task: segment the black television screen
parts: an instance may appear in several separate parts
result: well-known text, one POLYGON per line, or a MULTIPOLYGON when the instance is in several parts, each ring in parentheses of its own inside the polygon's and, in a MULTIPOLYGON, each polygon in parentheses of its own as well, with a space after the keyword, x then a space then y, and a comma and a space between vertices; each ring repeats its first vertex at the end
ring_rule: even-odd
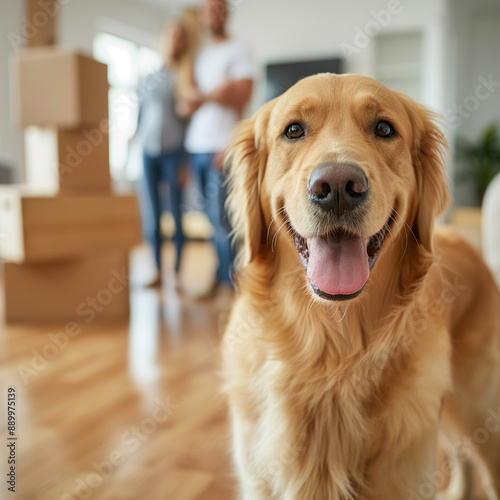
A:
POLYGON ((342 58, 332 58, 334 59, 311 60, 300 62, 293 62, 270 64, 266 66, 266 100, 270 100, 280 95, 302 78, 315 74, 325 72, 342 73, 342 58))

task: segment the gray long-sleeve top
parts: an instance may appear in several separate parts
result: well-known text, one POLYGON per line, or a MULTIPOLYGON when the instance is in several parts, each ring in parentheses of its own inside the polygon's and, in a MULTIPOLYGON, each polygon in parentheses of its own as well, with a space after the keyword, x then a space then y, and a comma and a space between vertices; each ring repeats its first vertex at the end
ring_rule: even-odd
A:
POLYGON ((174 151, 183 146, 186 124, 184 120, 177 116, 175 109, 175 77, 171 70, 164 68, 159 71, 146 76, 141 82, 138 89, 139 105, 139 115, 136 136, 146 154, 155 157, 174 151))

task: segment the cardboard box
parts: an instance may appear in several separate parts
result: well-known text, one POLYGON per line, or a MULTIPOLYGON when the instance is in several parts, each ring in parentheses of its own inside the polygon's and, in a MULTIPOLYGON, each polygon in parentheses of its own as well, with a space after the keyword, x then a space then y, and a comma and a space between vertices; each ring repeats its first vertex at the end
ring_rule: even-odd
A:
POLYGON ((109 164, 109 137, 105 132, 98 128, 79 131, 56 129, 44 129, 36 127, 29 127, 25 133, 25 163, 26 183, 31 186, 54 191, 61 195, 90 194, 100 194, 111 193, 111 184, 109 164))
POLYGON ((5 315, 7 322, 16 322, 75 321, 82 330, 86 325, 96 322, 114 320, 127 320, 129 313, 129 282, 128 253, 124 249, 92 254, 82 259, 65 261, 57 263, 25 264, 4 263, 4 295, 5 315))
POLYGON ((29 47, 55 45, 57 41, 57 23, 59 12, 61 7, 58 0, 26 0, 26 45, 29 47))
POLYGON ((11 78, 13 101, 13 114, 15 123, 21 127, 35 126, 80 129, 90 125, 97 125, 108 118, 108 93, 107 66, 81 53, 72 50, 55 47, 37 47, 21 51, 13 57, 11 63, 11 78))
POLYGON ((123 196, 101 195, 52 197, 49 193, 34 193, 24 186, 0 187, 0 256, 5 260, 20 263, 27 262, 56 261, 60 259, 82 256, 97 250, 116 248, 129 248, 141 242, 140 220, 138 206, 136 197, 131 195, 123 196))

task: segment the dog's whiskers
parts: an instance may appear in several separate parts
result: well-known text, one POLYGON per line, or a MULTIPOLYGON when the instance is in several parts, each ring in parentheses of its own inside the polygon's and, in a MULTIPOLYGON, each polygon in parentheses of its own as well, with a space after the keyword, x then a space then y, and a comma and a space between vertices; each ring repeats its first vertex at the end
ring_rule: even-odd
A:
POLYGON ((391 235, 391 239, 393 247, 395 246, 395 243, 393 234, 388 223, 385 223, 383 227, 385 230, 386 231, 391 235))
MULTIPOLYGON (((394 209, 393 208, 394 212, 402 220, 404 225, 406 242, 405 243, 405 249, 402 256, 401 261, 402 261, 407 252, 409 240, 408 242, 408 235, 407 228, 409 229, 420 251, 420 246, 415 234, 412 229, 395 208, 394 209)), ((396 222, 394 218, 392 219, 396 222)))
MULTIPOLYGON (((397 222, 395 218, 391 215, 388 217, 396 224, 397 222)), ((400 238, 400 234, 398 234, 398 238, 397 240, 399 243, 400 238)), ((391 236, 393 236, 392 233, 391 231, 391 236)), ((388 228, 389 230, 389 227, 388 228)), ((405 229, 406 231, 406 228, 405 229)))
POLYGON ((334 305, 330 305, 325 311, 329 319, 334 319, 337 323, 341 323, 344 319, 349 309, 349 306, 347 306, 341 318, 340 319, 336 319, 334 318, 338 315, 340 315, 339 310, 341 305, 337 305, 335 310, 333 314, 330 316, 329 314, 330 310, 334 307, 334 305))
POLYGON ((374 98, 380 89, 385 83, 389 78, 392 78, 392 75, 391 77, 387 77, 381 82, 373 95, 374 98))
MULTIPOLYGON (((283 236, 288 234, 293 238, 295 235, 296 234, 294 230, 291 227, 290 229, 289 224, 282 233, 277 241, 278 243, 283 237, 283 236)), ((289 222, 289 220, 285 221, 288 222, 289 222)))
MULTIPOLYGON (((403 226, 405 233, 405 249, 401 258, 400 263, 403 260, 407 250, 408 244, 408 236, 406 226, 403 226)), ((397 223, 396 219, 391 215, 390 218, 395 223, 397 223)), ((400 239, 400 235, 398 235, 398 243, 400 239)), ((391 231, 391 235, 392 237, 392 233, 391 231)), ((394 240, 393 243, 394 245, 394 240)))
POLYGON ((274 235, 271 244, 271 250, 274 254, 274 246, 280 231, 289 221, 288 216, 287 216, 284 221, 278 229, 274 235))
MULTIPOLYGON (((313 300, 309 300, 306 312, 306 316, 310 316, 309 315, 312 309, 314 302, 313 300)), ((304 288, 305 293, 307 294, 308 292, 309 287, 306 285, 304 288)))
POLYGON ((405 225, 410 231, 418 247, 420 248, 420 246, 417 238, 413 230, 409 225, 403 218, 395 208, 394 210, 395 212, 403 221, 405 225))
POLYGON ((332 309, 333 306, 330 306, 327 310, 326 312, 329 318, 329 319, 333 319, 336 315, 338 312, 338 305, 334 312, 331 316, 329 315, 330 309, 332 309))
POLYGON ((269 240, 270 230, 272 225, 276 219, 280 214, 282 214, 285 209, 285 207, 284 206, 279 209, 276 212, 272 218, 267 230, 267 236, 266 240, 267 244, 269 244, 269 240))
POLYGON ((341 323, 344 319, 349 309, 349 306, 347 306, 341 319, 337 321, 337 323, 341 323))
POLYGON ((299 269, 294 269, 294 270, 279 274, 282 276, 288 276, 292 274, 301 274, 303 273, 303 269, 301 268, 297 268, 299 269))

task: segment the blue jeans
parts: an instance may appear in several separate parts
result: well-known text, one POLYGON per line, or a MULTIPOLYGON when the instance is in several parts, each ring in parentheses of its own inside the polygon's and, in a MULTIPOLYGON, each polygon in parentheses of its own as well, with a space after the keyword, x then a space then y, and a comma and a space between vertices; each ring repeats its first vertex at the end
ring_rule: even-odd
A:
POLYGON ((174 238, 177 254, 175 269, 177 273, 180 267, 182 250, 185 242, 185 237, 182 229, 181 196, 181 191, 178 180, 179 172, 182 162, 184 152, 181 147, 179 150, 156 157, 143 153, 143 169, 144 173, 141 184, 144 232, 146 237, 152 245, 158 270, 162 269, 161 255, 162 241, 163 241, 160 223, 165 201, 159 188, 161 183, 168 183, 170 199, 170 207, 175 223, 176 229, 174 238))
POLYGON ((231 229, 225 208, 225 203, 227 195, 225 184, 225 178, 212 164, 213 154, 209 153, 205 154, 190 154, 190 164, 193 175, 193 179, 200 197, 201 207, 209 218, 214 230, 214 235, 213 240, 215 245, 219 263, 216 275, 217 281, 223 283, 231 283, 231 274, 234 258, 234 254, 230 239, 230 235, 231 229))

